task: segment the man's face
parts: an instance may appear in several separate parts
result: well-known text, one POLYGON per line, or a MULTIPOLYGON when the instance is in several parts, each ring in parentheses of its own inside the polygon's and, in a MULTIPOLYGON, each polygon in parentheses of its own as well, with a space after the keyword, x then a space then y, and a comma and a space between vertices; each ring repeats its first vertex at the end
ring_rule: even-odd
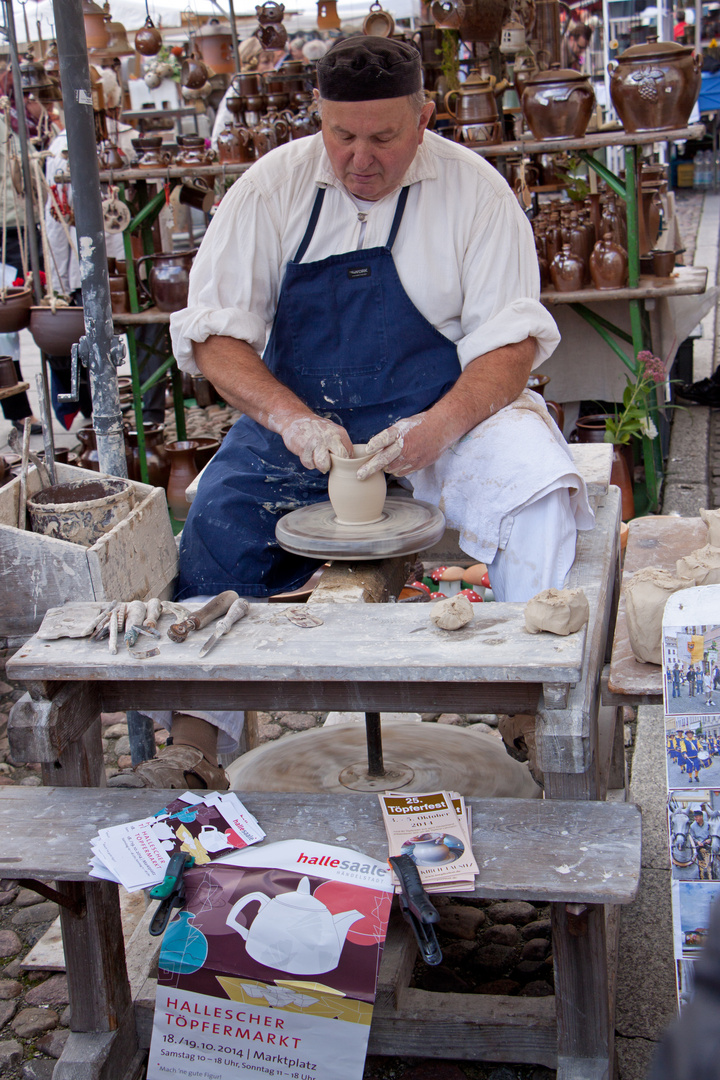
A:
POLYGON ((588 39, 581 35, 577 37, 570 35, 568 37, 568 47, 571 54, 578 60, 582 60, 587 49, 588 45, 588 39))
POLYGON ((432 104, 425 105, 418 119, 407 97, 360 102, 339 102, 322 100, 322 133, 324 142, 334 173, 352 195, 370 201, 377 201, 397 188, 415 156, 432 112, 432 104))

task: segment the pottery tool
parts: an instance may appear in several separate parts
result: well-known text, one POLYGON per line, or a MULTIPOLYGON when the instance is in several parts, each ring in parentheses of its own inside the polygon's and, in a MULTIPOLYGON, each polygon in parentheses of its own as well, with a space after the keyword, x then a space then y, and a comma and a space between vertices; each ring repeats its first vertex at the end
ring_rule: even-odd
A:
POLYGON ((276 539, 283 548, 296 554, 322 559, 347 560, 374 560, 395 555, 409 554, 426 549, 441 539, 445 530, 445 518, 440 510, 428 503, 411 498, 390 496, 385 501, 381 520, 367 524, 340 525, 330 502, 322 502, 293 511, 280 519, 275 527, 276 539))
POLYGON ((207 655, 214 647, 223 635, 227 633, 232 626, 246 616, 249 611, 249 606, 248 601, 238 598, 231 605, 226 614, 217 624, 213 633, 202 646, 199 654, 201 658, 207 655))
MULTIPOLYGON (((46 468, 45 464, 33 450, 28 447, 28 454, 29 460, 37 468, 42 488, 50 486, 52 482, 50 474, 50 470, 46 468)), ((16 453, 22 455, 23 449, 23 438, 17 429, 13 428, 8 438, 8 442, 12 450, 16 453)))
POLYGON ((108 645, 109 651, 112 655, 116 655, 118 650, 117 644, 118 638, 119 613, 116 608, 111 613, 109 625, 109 640, 108 645))
POLYGON ((167 629, 168 637, 176 643, 183 643, 190 632, 202 629, 217 618, 227 613, 234 602, 240 598, 234 590, 227 590, 217 595, 202 607, 188 616, 183 622, 173 624, 167 629))
POLYGON ((25 418, 24 422, 22 452, 22 459, 20 479, 19 504, 18 513, 18 528, 25 531, 26 525, 27 501, 27 478, 29 451, 29 443, 31 431, 31 422, 29 418, 25 418))
POLYGON ((141 631, 142 624, 145 618, 146 612, 146 604, 140 601, 134 600, 128 604, 125 623, 125 629, 124 640, 129 651, 135 643, 141 631))
POLYGON ((36 385, 43 438, 45 460, 50 479, 50 484, 54 486, 57 482, 55 464, 55 451, 50 412, 50 407, 47 388, 47 382, 43 378, 42 373, 36 373, 36 385))
POLYGON ((162 613, 163 608, 161 599, 155 598, 151 598, 147 604, 146 616, 143 625, 146 630, 152 631, 156 631, 157 625, 162 613))

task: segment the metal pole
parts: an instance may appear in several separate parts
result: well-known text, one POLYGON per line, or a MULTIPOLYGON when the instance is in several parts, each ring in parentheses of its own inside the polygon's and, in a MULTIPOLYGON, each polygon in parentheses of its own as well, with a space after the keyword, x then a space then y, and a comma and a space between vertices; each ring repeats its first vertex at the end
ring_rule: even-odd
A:
POLYGON ((88 367, 93 409, 92 419, 97 439, 100 472, 123 477, 127 477, 127 471, 116 367, 122 361, 124 349, 119 339, 114 336, 108 275, 90 75, 81 0, 53 0, 63 100, 64 104, 86 333, 73 350, 73 365, 81 362, 88 367))
POLYGON ((233 0, 228 0, 229 7, 230 21, 234 59, 237 73, 240 72, 239 46, 237 32, 234 5, 233 0))
POLYGON ((15 104, 18 121, 18 136, 20 148, 25 204, 26 234, 33 280, 33 297, 36 305, 40 303, 42 295, 39 273, 40 265, 37 235, 35 224, 33 201, 33 182, 30 169, 26 119, 17 45, 17 41, 12 0, 3 0, 5 15, 5 22, 11 59, 15 104))
POLYGON ((368 759, 368 776, 375 778, 385 776, 385 769, 383 759, 383 753, 380 712, 366 712, 365 716, 368 759))

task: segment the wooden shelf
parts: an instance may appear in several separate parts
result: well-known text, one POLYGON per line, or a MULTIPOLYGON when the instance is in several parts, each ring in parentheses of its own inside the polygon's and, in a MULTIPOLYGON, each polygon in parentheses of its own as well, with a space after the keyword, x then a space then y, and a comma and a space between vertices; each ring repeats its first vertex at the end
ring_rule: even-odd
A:
POLYGON ((626 132, 622 129, 588 134, 579 139, 561 139, 537 141, 530 136, 521 139, 489 146, 474 146, 470 148, 483 156, 487 157, 556 152, 571 150, 591 150, 621 145, 625 146, 644 145, 662 142, 672 142, 703 138, 706 129, 701 123, 684 128, 632 134, 626 132))
MULTIPOLYGON (((120 170, 101 170, 100 175, 100 181, 116 183, 122 181, 128 182, 132 181, 154 179, 163 181, 167 179, 179 179, 185 176, 236 176, 250 168, 252 163, 243 164, 213 164, 197 168, 172 165, 164 168, 132 168, 120 170)), ((69 174, 58 174, 56 178, 59 182, 70 182, 69 174)))
POLYGON ((12 387, 0 388, 0 400, 1 400, 15 396, 25 391, 29 388, 29 382, 21 382, 12 387))
POLYGON ((573 303, 593 303, 619 300, 642 299, 701 294, 705 292, 708 272, 706 267, 676 267, 672 279, 661 279, 650 276, 641 276, 639 285, 636 289, 627 288, 600 290, 589 288, 576 291, 561 293, 551 288, 542 290, 540 300, 548 306, 573 303))
POLYGON ((170 319, 170 313, 164 312, 155 307, 151 307, 139 313, 131 313, 113 314, 113 322, 119 326, 130 325, 146 325, 156 323, 169 323, 170 319))

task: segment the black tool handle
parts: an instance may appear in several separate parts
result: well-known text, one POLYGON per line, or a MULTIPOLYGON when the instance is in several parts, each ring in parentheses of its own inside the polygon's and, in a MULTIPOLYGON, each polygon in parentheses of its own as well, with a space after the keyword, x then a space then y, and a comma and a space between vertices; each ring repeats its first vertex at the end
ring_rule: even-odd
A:
POLYGON ((440 916, 424 889, 417 867, 410 855, 390 856, 389 861, 399 880, 405 898, 411 911, 423 923, 434 923, 439 921, 440 916))

